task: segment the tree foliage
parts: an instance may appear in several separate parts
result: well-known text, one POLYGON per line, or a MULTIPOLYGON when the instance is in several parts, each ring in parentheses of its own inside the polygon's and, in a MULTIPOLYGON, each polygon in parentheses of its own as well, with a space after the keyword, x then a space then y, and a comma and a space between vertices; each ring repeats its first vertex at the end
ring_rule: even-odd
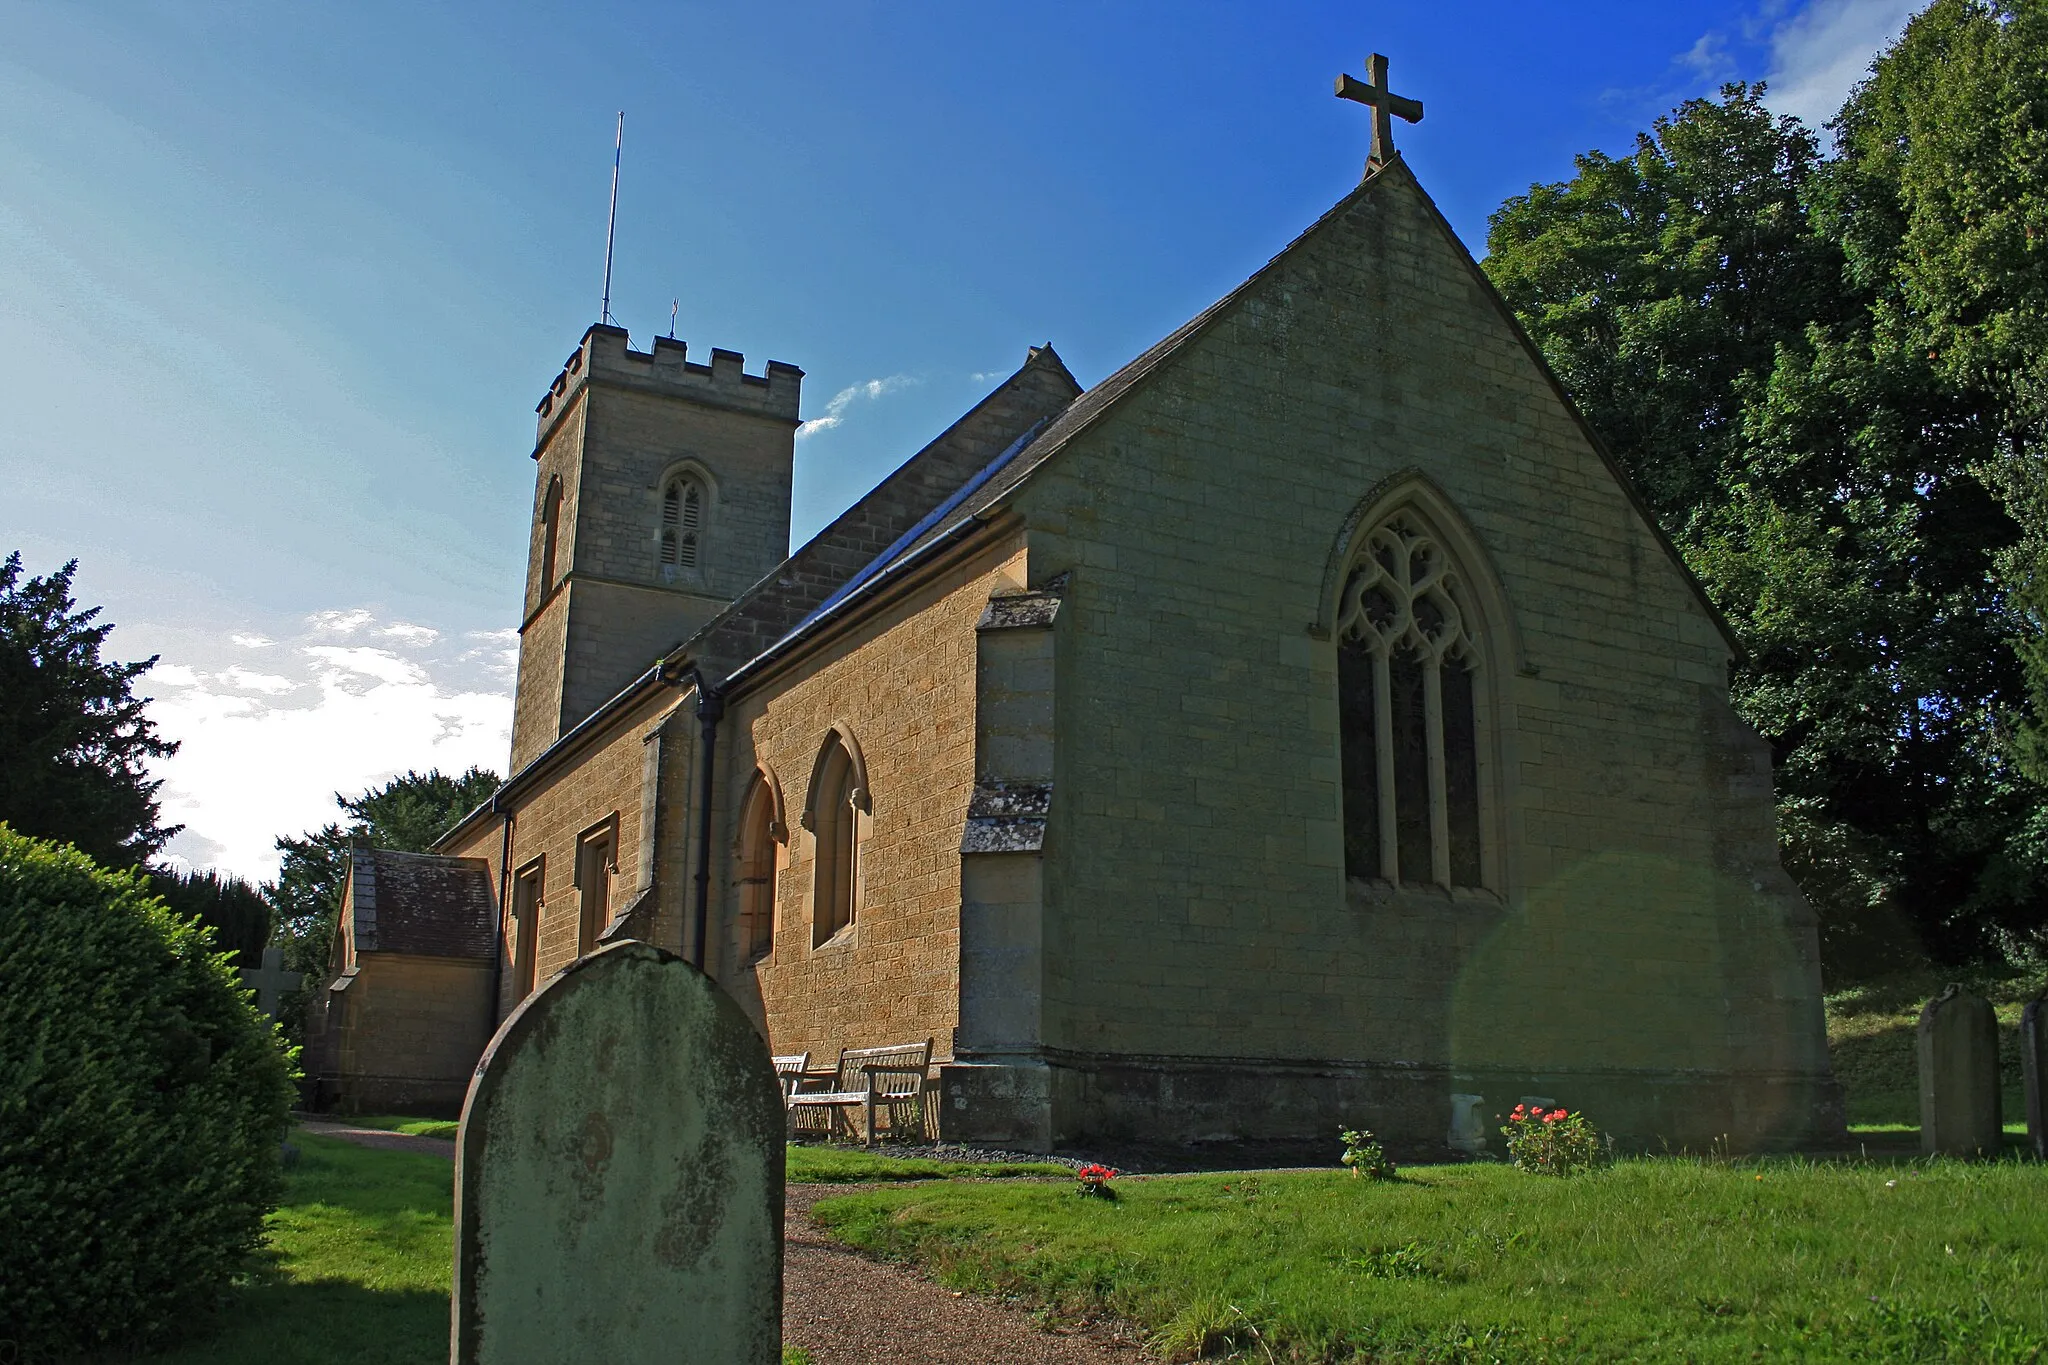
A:
POLYGON ((10 1359, 36 1361, 145 1345, 176 1335, 219 1304, 236 1276, 248 1270, 282 1187, 280 1148, 292 1099, 291 1060, 268 1020, 258 1013, 203 926, 169 913, 140 875, 102 870, 76 848, 27 838, 0 824, 0 1230, 0 1337, 10 1359))
POLYGON ((1574 179, 1510 200, 1493 218, 1487 269, 1735 628, 1748 652, 1733 681, 1737 707, 1774 744, 1786 861, 1820 909, 1832 967, 1897 950, 1888 928, 1903 921, 1920 946, 1946 960, 1988 955, 2048 937, 2048 858, 2041 857, 2048 746, 2030 718, 2048 714, 2048 656, 2040 627, 2048 605, 2040 435, 2047 406, 2048 165, 2048 24, 2042 1, 1935 0, 1853 94, 1836 122, 1837 156, 1827 161, 1797 121, 1768 114, 1759 87, 1732 85, 1659 121, 1628 159, 1581 156, 1574 179))
POLYGON ((333 933, 345 884, 349 846, 357 842, 395 851, 424 852, 460 819, 492 796, 501 781, 494 773, 475 767, 455 777, 435 769, 422 773, 410 771, 352 799, 337 793, 335 800, 346 818, 296 838, 278 837, 275 845, 283 855, 278 878, 264 889, 276 912, 289 966, 317 978, 328 969, 333 933))
POLYGON ((77 610, 71 589, 76 560, 45 577, 24 577, 20 553, 12 552, 0 564, 0 819, 21 832, 75 845, 103 865, 135 867, 159 851, 178 830, 159 825, 158 781, 147 776, 147 760, 171 756, 179 746, 160 737, 131 688, 157 659, 124 664, 100 658, 112 624, 95 622, 100 609, 77 610))
POLYGON ((271 936, 273 913, 259 889, 236 877, 208 870, 191 872, 160 871, 150 874, 150 889, 165 902, 172 913, 184 919, 195 920, 212 929, 215 949, 229 955, 230 965, 238 969, 256 969, 271 936))

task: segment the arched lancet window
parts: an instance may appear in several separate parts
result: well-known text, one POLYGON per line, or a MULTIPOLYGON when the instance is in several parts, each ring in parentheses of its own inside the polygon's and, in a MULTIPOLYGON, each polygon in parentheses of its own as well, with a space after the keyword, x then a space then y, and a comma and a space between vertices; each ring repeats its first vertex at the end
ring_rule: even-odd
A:
POLYGON ((804 820, 815 838, 812 908, 813 946, 821 945, 855 922, 861 902, 861 846, 871 804, 864 786, 863 765, 856 747, 844 732, 836 729, 829 739, 814 772, 804 820))
POLYGON ((663 489, 659 543, 659 563, 666 568, 694 569, 698 567, 707 499, 704 485, 695 477, 686 474, 673 477, 663 489))
POLYGON ((773 947, 777 878, 780 867, 780 842, 784 835, 778 820, 777 802, 771 779, 757 771, 742 808, 738 857, 739 882, 737 947, 743 962, 750 962, 768 954, 773 947))
POLYGON ((1338 600, 1333 634, 1337 641, 1346 867, 1349 876, 1409 884, 1475 888, 1485 884, 1480 779, 1481 618, 1448 543, 1412 505, 1384 517, 1360 539, 1338 600))
POLYGON ((541 549, 539 583, 543 595, 554 586, 563 487, 559 475, 550 479, 543 498, 541 513, 541 549))

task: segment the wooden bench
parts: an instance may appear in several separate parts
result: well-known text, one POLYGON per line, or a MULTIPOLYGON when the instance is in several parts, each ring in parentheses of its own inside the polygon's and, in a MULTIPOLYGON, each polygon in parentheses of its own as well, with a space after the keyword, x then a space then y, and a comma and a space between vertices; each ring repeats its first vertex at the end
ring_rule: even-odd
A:
POLYGON ((807 1051, 799 1054, 771 1056, 771 1059, 785 1098, 785 1104, 804 1079, 809 1067, 810 1053, 807 1051))
POLYGON ((865 1107, 864 1146, 874 1145, 877 1106, 888 1110, 893 1135, 900 1130, 899 1108, 915 1104, 922 1118, 922 1102, 932 1050, 932 1040, 922 1043, 842 1050, 827 1090, 805 1090, 800 1084, 788 1097, 792 1132, 806 1113, 823 1114, 830 1127, 842 1118, 851 1127, 851 1110, 865 1107))

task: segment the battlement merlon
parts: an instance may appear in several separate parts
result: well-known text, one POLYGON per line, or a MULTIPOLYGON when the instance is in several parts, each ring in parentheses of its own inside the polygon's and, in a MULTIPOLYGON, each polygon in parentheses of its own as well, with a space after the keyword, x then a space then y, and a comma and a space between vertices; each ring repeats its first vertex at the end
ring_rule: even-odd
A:
POLYGON ((779 361, 768 361, 763 376, 745 374, 743 354, 714 347, 708 365, 688 361, 686 343, 666 337, 655 339, 650 353, 631 350, 625 329, 603 324, 591 326, 539 403, 535 459, 546 444, 556 424, 572 408, 574 395, 587 384, 609 385, 787 422, 797 426, 803 370, 779 361))

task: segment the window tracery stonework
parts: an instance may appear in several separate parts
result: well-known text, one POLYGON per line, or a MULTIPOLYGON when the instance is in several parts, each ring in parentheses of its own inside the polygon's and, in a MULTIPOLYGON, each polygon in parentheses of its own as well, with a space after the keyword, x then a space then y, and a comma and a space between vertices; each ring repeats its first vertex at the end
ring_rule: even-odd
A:
POLYGON ((1406 507, 1384 518, 1362 538, 1341 590, 1336 619, 1347 876, 1406 884, 1480 888, 1484 883, 1479 767, 1481 622, 1451 549, 1418 512, 1406 507))
POLYGON ((703 485, 697 479, 684 475, 671 480, 663 492, 659 541, 659 562, 665 570, 698 568, 706 498, 703 485))

